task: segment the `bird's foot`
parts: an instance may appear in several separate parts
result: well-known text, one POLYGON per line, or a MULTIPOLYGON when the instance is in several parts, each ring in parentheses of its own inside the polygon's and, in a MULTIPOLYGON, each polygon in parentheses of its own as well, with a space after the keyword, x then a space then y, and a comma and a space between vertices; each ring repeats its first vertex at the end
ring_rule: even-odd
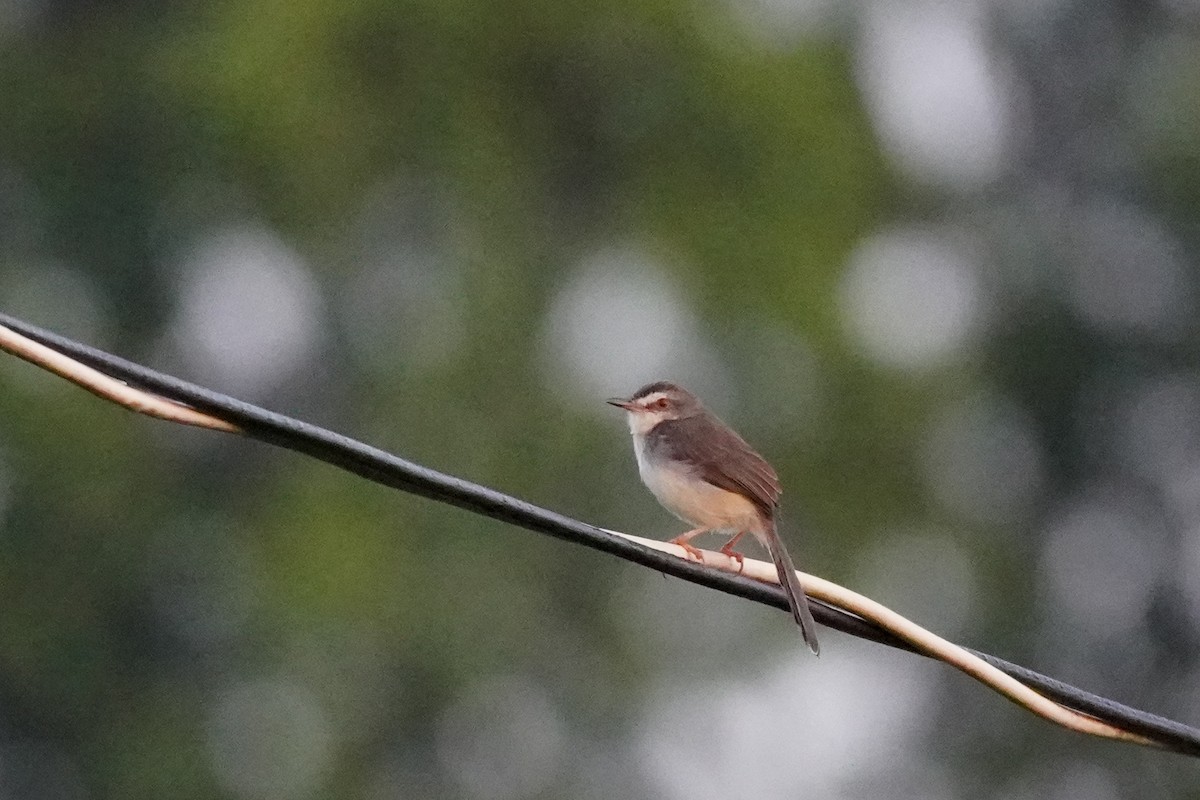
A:
POLYGON ((697 529, 686 532, 668 541, 682 548, 689 559, 698 561, 702 563, 704 562, 703 554, 701 550, 689 544, 689 540, 699 534, 704 532, 704 529, 697 529))
POLYGON ((744 555, 733 550, 731 544, 727 544, 720 548, 719 552, 737 562, 738 566, 737 574, 741 574, 744 570, 744 555))
POLYGON ((740 553, 733 550, 733 548, 740 539, 746 534, 743 531, 736 534, 719 549, 720 552, 738 563, 738 575, 744 571, 744 556, 740 553))

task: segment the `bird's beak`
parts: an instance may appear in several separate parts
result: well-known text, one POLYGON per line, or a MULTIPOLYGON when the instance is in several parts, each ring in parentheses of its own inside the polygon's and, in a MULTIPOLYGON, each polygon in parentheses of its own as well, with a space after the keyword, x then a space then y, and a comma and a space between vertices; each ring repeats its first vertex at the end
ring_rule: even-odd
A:
POLYGON ((611 398, 605 401, 605 402, 609 404, 623 409, 627 411, 633 411, 634 407, 631 401, 620 398, 611 398))

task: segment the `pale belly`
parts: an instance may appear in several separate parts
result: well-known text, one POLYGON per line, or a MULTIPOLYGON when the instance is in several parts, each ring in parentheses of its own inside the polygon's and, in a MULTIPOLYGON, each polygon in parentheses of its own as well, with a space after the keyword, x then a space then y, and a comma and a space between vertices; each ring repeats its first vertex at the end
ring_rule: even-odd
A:
POLYGON ((760 532, 762 524, 757 507, 741 495, 718 488, 687 472, 662 465, 651 465, 643 452, 637 452, 640 478, 663 506, 676 516, 695 527, 724 532, 760 532))

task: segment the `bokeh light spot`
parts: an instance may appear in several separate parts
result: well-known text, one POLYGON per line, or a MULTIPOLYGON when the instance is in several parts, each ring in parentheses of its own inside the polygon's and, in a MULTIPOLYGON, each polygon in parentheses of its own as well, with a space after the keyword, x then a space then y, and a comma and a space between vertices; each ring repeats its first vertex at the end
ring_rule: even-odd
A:
POLYGON ((981 523, 1002 524, 1019 521, 1030 511, 1043 483, 1042 451, 1030 419, 1017 406, 998 397, 982 395, 941 410, 924 441, 922 459, 926 480, 939 502, 964 520, 981 523))
POLYGON ((437 726, 437 753, 444 769, 468 796, 498 800, 537 796, 546 791, 559 774, 564 753, 565 735, 560 713, 544 690, 527 678, 501 677, 483 682, 462 695, 443 711, 437 726))
POLYGON ((200 380, 240 396, 256 398, 273 389, 301 365, 314 349, 320 330, 320 306, 318 292, 301 258, 274 234, 263 228, 243 226, 215 230, 201 237, 182 257, 179 308, 171 333, 171 347, 189 371, 200 380))
POLYGON ((841 306, 844 322, 866 353, 881 364, 902 369, 915 370, 940 365, 961 352, 980 328, 982 311, 981 287, 976 276, 976 266, 966 253, 933 234, 914 230, 900 230, 877 234, 863 242, 852 255, 841 286, 841 306))
MULTIPOLYGON (((838 670, 815 669, 813 660, 797 650, 794 659, 773 669, 762 669, 724 680, 673 682, 650 697, 638 725, 638 759, 656 798, 699 800, 748 796, 764 800, 795 798, 800 785, 806 797, 836 797, 844 786, 865 780, 873 772, 868 760, 847 759, 844 754, 869 748, 896 758, 907 742, 914 746, 904 758, 916 758, 917 735, 930 689, 930 672, 893 661, 884 666, 870 646, 846 640, 839 642, 838 670), (824 732, 820 737, 808 735, 815 729, 824 732)), ((880 762, 875 768, 890 772, 890 766, 880 762)))
POLYGON ((1168 339, 1176 338, 1189 325, 1192 306, 1191 289, 1179 256, 1179 247, 1157 220, 1134 206, 1110 200, 1098 200, 1079 212, 1075 228, 1075 249, 1072 253, 1071 297, 1079 314, 1097 328, 1119 334, 1150 334, 1168 339))
POLYGON ((868 109, 885 148, 899 167, 915 179, 952 188, 974 189, 998 176, 1005 162, 1006 145, 1010 132, 1011 84, 989 48, 985 26, 986 16, 974 3, 950 3, 925 0, 892 0, 865 4, 862 22, 857 71, 868 109))
POLYGON ((309 795, 317 788, 330 754, 331 735, 326 716, 317 699, 306 687, 287 680, 261 679, 237 684, 221 694, 213 704, 208 729, 208 742, 214 771, 226 790, 246 800, 288 800, 309 795))
POLYGON ((554 299, 543 339, 548 356, 545 377, 555 392, 571 392, 585 405, 604 411, 596 399, 630 392, 646 382, 661 379, 678 380, 706 399, 715 408, 729 395, 722 370, 699 334, 699 323, 682 297, 660 268, 641 252, 633 249, 608 249, 597 252, 583 261, 554 299))
POLYGON ((1065 616, 1069 623, 1084 630, 1097 639, 1115 637, 1140 625, 1148 609, 1164 566, 1166 532, 1162 522, 1149 507, 1106 484, 1096 484, 1070 500, 1051 517, 1047 527, 1043 569, 1050 596, 1049 606, 1065 616))

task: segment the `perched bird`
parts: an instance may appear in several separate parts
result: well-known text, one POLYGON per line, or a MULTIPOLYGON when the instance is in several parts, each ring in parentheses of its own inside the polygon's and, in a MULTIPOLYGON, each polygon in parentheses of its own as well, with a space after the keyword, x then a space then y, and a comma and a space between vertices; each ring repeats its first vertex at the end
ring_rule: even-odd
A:
POLYGON ((685 389, 670 382, 652 382, 627 399, 615 398, 606 401, 626 411, 641 479, 665 508, 694 528, 670 540, 698 558, 700 552, 688 542, 704 532, 723 532, 733 536, 719 550, 742 563, 743 556, 732 548, 748 532, 768 550, 804 640, 814 653, 819 653, 814 621, 793 563, 777 531, 776 522, 781 487, 774 469, 725 423, 703 406, 699 399, 685 389))

